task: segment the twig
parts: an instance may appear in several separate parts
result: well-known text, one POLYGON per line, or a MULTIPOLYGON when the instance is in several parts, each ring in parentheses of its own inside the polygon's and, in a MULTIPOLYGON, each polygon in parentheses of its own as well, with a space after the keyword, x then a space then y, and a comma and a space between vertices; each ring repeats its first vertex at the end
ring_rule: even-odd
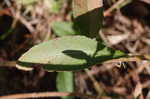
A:
POLYGON ((146 87, 150 88, 150 81, 147 81, 143 83, 142 86, 144 88, 148 88, 146 87))
POLYGON ((92 75, 91 75, 89 70, 87 69, 85 69, 85 71, 93 83, 94 87, 98 94, 98 98, 100 98, 102 95, 104 91, 103 90, 100 85, 92 75))
POLYGON ((138 66, 138 68, 134 70, 129 72, 128 75, 127 75, 123 78, 121 78, 117 81, 120 81, 116 84, 119 85, 125 80, 130 79, 128 78, 134 75, 135 74, 139 74, 142 70, 143 72, 144 68, 147 68, 145 67, 150 66, 150 63, 144 62, 144 64, 142 66, 141 64, 139 68, 138 66), (146 64, 145 65, 145 63, 146 63, 146 64))
POLYGON ((104 12, 104 16, 108 16, 113 10, 117 8, 117 6, 121 4, 121 3, 125 1, 126 0, 120 0, 118 1, 107 10, 104 12))
MULTIPOLYGON (((7 6, 11 8, 10 10, 12 14, 12 17, 17 21, 19 21, 26 26, 31 33, 34 33, 35 31, 34 26, 33 28, 32 24, 30 24, 23 16, 22 17, 20 13, 21 5, 17 6, 17 10, 14 9, 9 1, 5 0, 7 1, 6 4, 7 6)), ((15 21, 14 24, 11 25, 14 26, 16 24, 15 21)))
POLYGON ((76 93, 62 92, 37 92, 39 93, 33 92, 35 93, 26 93, 16 94, 5 96, 1 96, 0 99, 21 99, 25 98, 23 99, 32 98, 37 98, 52 97, 56 97, 69 96, 73 96, 84 97, 88 97, 95 98, 95 96, 88 95, 84 94, 76 93))
POLYGON ((126 57, 115 59, 109 60, 104 63, 118 62, 130 62, 134 61, 139 62, 145 61, 150 62, 150 55, 132 55, 128 54, 128 57, 126 57))
POLYGON ((0 63, 0 67, 15 67, 16 65, 16 61, 1 61, 0 63))
MULTIPOLYGON (((119 0, 113 5, 110 8, 104 12, 104 16, 109 16, 110 14, 114 9, 118 8, 119 5, 121 5, 123 2, 127 2, 127 0, 119 0)), ((128 0, 129 1, 129 0, 128 0)), ((130 1, 131 1, 131 0, 130 1)))
POLYGON ((107 63, 118 62, 130 62, 134 61, 141 62, 142 60, 137 57, 131 57, 127 58, 122 58, 109 60, 103 63, 107 63))

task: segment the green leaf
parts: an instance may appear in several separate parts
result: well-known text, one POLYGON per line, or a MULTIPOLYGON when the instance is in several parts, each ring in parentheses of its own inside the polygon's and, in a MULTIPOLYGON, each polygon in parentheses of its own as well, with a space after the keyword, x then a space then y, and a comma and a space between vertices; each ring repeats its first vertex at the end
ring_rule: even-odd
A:
POLYGON ((107 60, 120 57, 125 56, 125 54, 116 54, 116 51, 113 50, 108 48, 101 44, 97 43, 98 42, 94 39, 92 39, 82 36, 64 36, 59 38, 45 42, 44 42, 33 47, 28 51, 20 57, 17 63, 17 67, 24 70, 32 70, 32 68, 33 66, 39 64, 37 65, 43 66, 44 69, 48 71, 52 71, 53 70, 58 71, 75 70, 79 70, 87 68, 98 63, 100 63, 107 60))
POLYGON ((76 33, 78 32, 73 29, 73 23, 71 22, 53 22, 52 24, 52 28, 55 34, 58 36, 72 35, 78 34, 76 33))
POLYGON ((127 56, 124 52, 117 50, 112 49, 105 46, 100 43, 98 43, 97 50, 94 56, 95 56, 95 60, 94 58, 95 63, 99 63, 98 62, 100 63, 108 60, 119 58, 122 57, 126 57, 127 56))
POLYGON ((41 64, 45 70, 51 71, 52 70, 76 70, 83 69, 89 66, 89 62, 90 64, 92 60, 91 59, 93 56, 96 50, 97 46, 97 41, 93 39, 88 38, 83 36, 63 36, 63 37, 48 41, 35 46, 28 51, 19 58, 17 67, 19 67, 22 69, 27 70, 31 70, 32 66, 35 64, 41 64))
POLYGON ((75 28, 82 34, 92 38, 96 38, 100 37, 98 35, 100 29, 102 25, 103 16, 102 5, 102 0, 73 0, 73 13, 75 20, 74 19, 75 24, 75 28))
MULTIPOLYGON (((56 82, 58 91, 63 92, 73 92, 74 88, 74 84, 73 81, 74 83, 73 78, 73 73, 71 72, 58 72, 57 78, 56 82)), ((62 98, 64 99, 73 99, 73 97, 69 96, 65 97, 62 98)))

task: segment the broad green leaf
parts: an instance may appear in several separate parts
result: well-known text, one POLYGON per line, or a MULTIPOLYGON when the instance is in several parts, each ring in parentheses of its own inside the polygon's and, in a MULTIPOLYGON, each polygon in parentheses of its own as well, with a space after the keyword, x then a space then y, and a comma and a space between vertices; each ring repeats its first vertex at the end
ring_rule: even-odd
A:
POLYGON ((73 0, 73 13, 75 20, 75 28, 82 34, 92 38, 98 38, 98 33, 101 27, 102 23, 103 16, 102 13, 103 13, 102 8, 102 0, 73 0))
POLYGON ((73 30, 73 23, 71 22, 53 22, 52 24, 52 28, 55 34, 58 36, 72 35, 77 34, 77 30, 76 32, 74 28, 73 30))
MULTIPOLYGON (((56 84, 58 91, 63 92, 73 92, 74 88, 73 74, 72 72, 58 72, 57 78, 56 82, 58 82, 56 84)), ((75 99, 73 97, 69 96, 65 97, 61 97, 64 99, 75 99)))
POLYGON ((120 57, 125 55, 122 53, 116 54, 116 51, 112 51, 114 50, 108 48, 101 44, 97 43, 97 41, 93 39, 88 38, 83 36, 64 36, 59 38, 42 43, 33 47, 28 51, 20 57, 17 63, 17 67, 24 70, 32 70, 32 67, 37 64, 41 66, 43 66, 44 69, 48 71, 52 71, 53 70, 58 71, 75 70, 79 70, 87 68, 98 63, 100 63, 107 60, 120 57))
POLYGON ((95 52, 97 47, 97 43, 96 40, 87 38, 88 37, 80 36, 65 36, 60 38, 59 38, 45 42, 35 46, 28 51, 19 58, 17 67, 19 67, 22 69, 31 70, 31 67, 35 64, 40 64, 47 70, 77 70, 82 69, 88 67, 92 60, 90 60, 93 56, 95 52))

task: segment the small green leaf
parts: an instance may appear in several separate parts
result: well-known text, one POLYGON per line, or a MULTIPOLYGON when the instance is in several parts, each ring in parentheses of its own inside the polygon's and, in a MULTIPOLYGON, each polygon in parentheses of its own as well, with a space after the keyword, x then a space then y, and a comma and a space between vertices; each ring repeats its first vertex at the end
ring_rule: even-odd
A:
MULTIPOLYGON (((58 72, 57 78, 56 82, 58 91, 63 92, 73 92, 74 88, 73 74, 72 72, 58 72)), ((66 96, 68 97, 63 97, 63 99, 73 99, 73 97, 71 96, 66 96)))
POLYGON ((124 52, 117 50, 112 49, 107 47, 106 46, 101 44, 102 43, 98 43, 97 50, 97 51, 94 56, 95 56, 94 62, 95 61, 96 61, 100 63, 105 61, 118 58, 122 57, 126 57, 127 56, 124 52))
POLYGON ((53 22, 52 24, 52 28, 55 34, 58 36, 72 35, 78 34, 76 33, 78 32, 73 29, 73 23, 71 22, 53 22))

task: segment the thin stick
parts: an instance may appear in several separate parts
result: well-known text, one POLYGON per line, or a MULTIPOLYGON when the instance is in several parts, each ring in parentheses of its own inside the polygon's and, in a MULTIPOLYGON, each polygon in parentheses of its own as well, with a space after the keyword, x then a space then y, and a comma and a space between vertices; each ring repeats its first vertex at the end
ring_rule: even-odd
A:
POLYGON ((129 55, 131 54, 127 55, 130 57, 126 57, 115 59, 109 60, 103 63, 119 62, 131 62, 136 61, 137 62, 146 61, 150 62, 150 55, 129 55))
MULTIPOLYGON (((129 0, 127 1, 127 0, 119 0, 107 10, 104 12, 104 16, 109 16, 112 11, 115 9, 118 8, 119 5, 123 4, 124 2, 128 2, 129 0)), ((130 0, 130 1, 132 1, 130 0)))
POLYGON ((139 62, 144 61, 137 57, 130 57, 128 58, 122 58, 109 60, 103 63, 107 63, 118 62, 130 62, 134 61, 139 62))
POLYGON ((16 67, 16 61, 0 61, 0 67, 16 67))
POLYGON ((111 7, 107 10, 104 12, 104 16, 108 16, 116 7, 117 9, 117 6, 121 4, 121 3, 125 1, 126 0, 121 0, 117 1, 114 5, 111 6, 113 7, 111 7))
POLYGON ((25 98, 23 99, 32 98, 37 98, 52 97, 56 97, 69 96, 73 96, 86 97, 90 97, 94 98, 95 96, 88 95, 84 94, 76 93, 62 92, 41 92, 35 93, 37 92, 33 93, 26 93, 16 94, 5 96, 1 96, 0 99, 21 99, 25 98))
POLYGON ((102 95, 104 91, 100 85, 95 78, 91 75, 89 70, 87 69, 85 69, 85 71, 93 83, 94 87, 98 94, 98 98, 100 98, 102 95))
MULTIPOLYGON (((35 30, 31 23, 29 23, 23 16, 22 17, 20 13, 21 5, 17 6, 17 10, 14 9, 11 4, 8 0, 4 0, 6 1, 6 5, 11 8, 10 10, 13 18, 17 21, 19 21, 26 26, 31 33, 34 33, 35 31, 35 30)), ((15 21, 12 25, 13 28, 16 23, 15 21)))

